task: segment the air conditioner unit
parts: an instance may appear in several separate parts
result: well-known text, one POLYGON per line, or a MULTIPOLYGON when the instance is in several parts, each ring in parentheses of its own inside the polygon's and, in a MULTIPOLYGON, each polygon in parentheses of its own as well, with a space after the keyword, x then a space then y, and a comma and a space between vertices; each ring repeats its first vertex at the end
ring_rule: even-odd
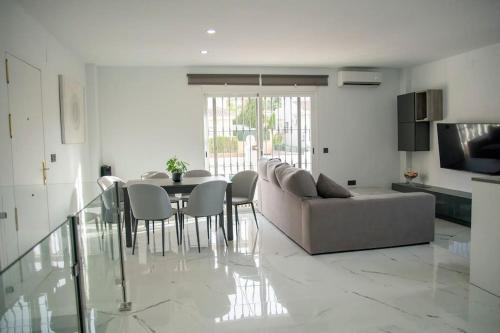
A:
POLYGON ((347 86, 354 86, 358 85, 369 86, 377 86, 381 84, 382 76, 381 72, 367 71, 338 71, 338 87, 347 86))

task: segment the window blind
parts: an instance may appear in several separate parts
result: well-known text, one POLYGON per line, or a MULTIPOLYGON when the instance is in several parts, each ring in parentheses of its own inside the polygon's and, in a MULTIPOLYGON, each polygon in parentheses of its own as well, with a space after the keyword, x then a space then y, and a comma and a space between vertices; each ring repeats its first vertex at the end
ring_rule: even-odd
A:
POLYGON ((188 80, 188 85, 259 85, 259 79, 260 79, 258 74, 187 74, 188 80))
POLYGON ((328 86, 328 75, 261 75, 262 85, 265 86, 328 86))

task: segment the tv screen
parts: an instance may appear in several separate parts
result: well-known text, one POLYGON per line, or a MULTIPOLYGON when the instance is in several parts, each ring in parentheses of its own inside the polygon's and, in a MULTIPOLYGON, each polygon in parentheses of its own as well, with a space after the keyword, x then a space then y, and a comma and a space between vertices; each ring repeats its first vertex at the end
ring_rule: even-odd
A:
POLYGON ((462 123, 453 124, 449 123, 438 123, 437 127, 440 161, 441 167, 451 169, 468 171, 493 175, 500 175, 500 123, 496 124, 462 123))

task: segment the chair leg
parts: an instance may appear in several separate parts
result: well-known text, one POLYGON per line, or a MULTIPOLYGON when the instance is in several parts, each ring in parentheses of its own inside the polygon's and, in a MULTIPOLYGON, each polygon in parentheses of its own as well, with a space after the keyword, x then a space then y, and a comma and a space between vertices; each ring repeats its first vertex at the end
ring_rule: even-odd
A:
POLYGON ((199 218, 195 217, 195 223, 196 231, 198 246, 198 250, 200 254, 201 251, 200 247, 199 230, 198 223, 198 219, 199 218))
POLYGON ((207 237, 209 244, 210 242, 210 217, 206 217, 207 231, 207 237))
POLYGON ((218 215, 216 215, 215 218, 215 228, 217 232, 218 227, 217 223, 218 225, 218 215))
POLYGON ((177 212, 175 215, 175 224, 176 230, 177 242, 178 246, 180 245, 179 236, 179 232, 178 217, 177 212))
POLYGON ((164 222, 166 221, 162 220, 162 253, 163 257, 165 255, 164 246, 164 222))
MULTIPOLYGON (((150 242, 149 231, 149 225, 150 221, 149 220, 145 220, 145 224, 147 235, 147 244, 151 243, 150 242)), ((154 225, 154 220, 153 223, 154 225)))
POLYGON ((154 231, 155 227, 154 229, 155 224, 153 220, 152 227, 152 231, 154 236, 155 230, 154 231))
POLYGON ((179 214, 179 224, 180 222, 179 229, 179 236, 180 244, 182 244, 183 240, 184 221, 184 214, 180 213, 179 214))
POLYGON ((138 222, 139 221, 135 220, 135 225, 134 236, 132 252, 132 256, 133 255, 135 251, 137 236, 137 232, 138 222))
POLYGON ((235 218, 236 232, 238 236, 239 230, 239 226, 240 228, 239 223, 240 225, 239 220, 238 205, 234 205, 235 209, 235 218))
POLYGON ((257 228, 258 230, 259 228, 257 220, 255 211, 254 204, 255 203, 251 202, 251 206, 253 213, 255 221, 257 228))
POLYGON ((224 239, 227 247, 228 247, 228 244, 225 232, 224 223, 224 216, 223 214, 225 213, 221 213, 220 218, 220 220, 221 224, 220 224, 223 234, 224 239))

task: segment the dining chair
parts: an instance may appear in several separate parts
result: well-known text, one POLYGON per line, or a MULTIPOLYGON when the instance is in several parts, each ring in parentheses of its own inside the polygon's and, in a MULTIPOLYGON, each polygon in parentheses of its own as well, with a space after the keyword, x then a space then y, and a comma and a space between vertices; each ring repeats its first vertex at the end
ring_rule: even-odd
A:
POLYGON ((154 226, 155 221, 161 221, 162 225, 162 254, 165 255, 164 246, 164 222, 174 215, 178 246, 180 244, 179 237, 179 230, 177 210, 172 208, 169 195, 164 189, 159 186, 148 184, 133 184, 128 187, 128 191, 130 199, 130 204, 132 209, 134 221, 134 234, 132 254, 134 254, 137 238, 138 220, 144 220, 147 233, 147 239, 149 244, 149 221, 152 221, 154 226))
MULTIPOLYGON (((110 188, 114 186, 115 183, 118 183, 119 188, 121 189, 125 183, 121 178, 114 176, 102 176, 97 179, 97 182, 102 192, 103 192, 110 188)), ((120 198, 120 202, 123 202, 123 193, 122 189, 119 193, 120 198)))
POLYGON ((238 210, 238 206, 250 204, 252 209, 257 229, 259 228, 256 216, 253 200, 255 192, 258 176, 257 172, 250 170, 246 170, 237 173, 231 180, 232 182, 232 204, 234 205, 235 209, 236 224, 238 227, 239 221, 238 210))
MULTIPOLYGON (((160 171, 149 171, 142 174, 141 177, 142 180, 153 179, 169 179, 169 175, 167 173, 160 171)), ((178 197, 174 195, 170 195, 170 201, 171 203, 175 203, 177 207, 177 209, 180 209, 181 197, 178 197)), ((154 231, 154 223, 153 225, 153 233, 154 231)))
POLYGON ((208 239, 210 242, 210 230, 209 217, 214 216, 220 216, 221 227, 226 245, 228 244, 223 224, 224 222, 224 215, 223 211, 224 203, 224 198, 227 185, 227 182, 220 180, 213 180, 197 185, 192 191, 187 206, 181 209, 180 214, 181 227, 180 228, 180 241, 182 244, 182 233, 185 215, 187 215, 195 218, 195 223, 198 247, 198 251, 201 252, 199 235, 198 218, 203 217, 207 217, 207 229, 208 239))
POLYGON ((146 179, 150 179, 151 176, 159 172, 157 171, 148 171, 146 172, 141 175, 141 179, 143 180, 146 179))
POLYGON ((189 170, 184 173, 184 177, 208 177, 212 176, 211 172, 207 170, 201 169, 195 169, 193 170, 189 170))
POLYGON ((159 171, 155 171, 157 172, 148 172, 147 175, 143 174, 143 178, 141 179, 168 179, 169 177, 169 175, 165 172, 159 171))
MULTIPOLYGON (((110 214, 110 210, 106 208, 106 204, 110 207, 114 199, 113 200, 114 192, 114 184, 117 183, 119 188, 118 197, 118 207, 123 214, 124 206, 124 196, 123 187, 125 183, 121 178, 114 176, 103 176, 97 179, 97 183, 100 188, 102 193, 101 197, 103 201, 102 209, 102 215, 110 214)), ((103 220, 103 224, 111 219, 103 220)), ((125 224, 123 222, 122 229, 123 229, 125 224)), ((110 222, 109 223, 104 225, 108 226, 110 222)))
MULTIPOLYGON (((101 198, 101 219, 102 223, 101 228, 102 233, 101 235, 101 239, 104 239, 104 228, 109 229, 108 236, 110 248, 111 256, 114 261, 114 238, 113 225, 118 223, 115 211, 116 203, 116 196, 114 187, 108 187, 107 189, 102 191, 101 198)), ((122 230, 124 227, 125 223, 122 223, 122 230)), ((117 229, 118 233, 120 231, 117 229)))
MULTIPOLYGON (((211 172, 207 170, 201 169, 192 169, 194 170, 189 170, 185 172, 183 176, 187 178, 194 177, 208 177, 212 176, 211 172)), ((182 202, 182 203, 183 208, 188 200, 189 200, 190 194, 183 194, 180 198, 182 202)))

